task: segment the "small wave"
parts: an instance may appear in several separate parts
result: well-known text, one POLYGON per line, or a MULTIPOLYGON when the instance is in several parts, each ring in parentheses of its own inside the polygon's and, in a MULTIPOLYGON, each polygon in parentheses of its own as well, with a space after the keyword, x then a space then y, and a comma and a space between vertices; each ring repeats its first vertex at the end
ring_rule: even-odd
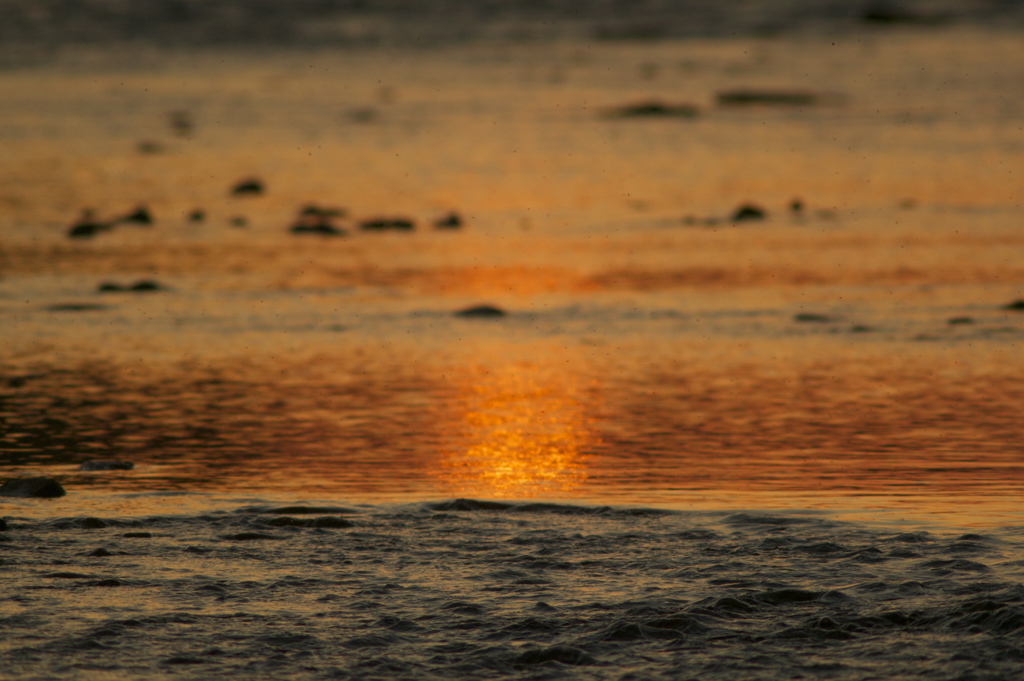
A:
POLYGON ((86 668, 100 660, 109 674, 157 676, 179 667, 198 677, 327 675, 351 678, 544 678, 598 670, 598 678, 709 678, 808 676, 878 677, 878 662, 931 679, 962 675, 982 665, 993 678, 1014 678, 1020 668, 1014 641, 1024 632, 1024 587, 1018 582, 1024 543, 1015 531, 994 529, 985 535, 892 532, 811 516, 763 513, 627 513, 615 508, 460 499, 412 506, 370 507, 343 514, 344 506, 304 504, 248 506, 222 512, 134 519, 84 516, 10 522, 5 532, 2 598, 18 611, 0 619, 0 666, 11 680, 60 676, 62 668, 86 668))

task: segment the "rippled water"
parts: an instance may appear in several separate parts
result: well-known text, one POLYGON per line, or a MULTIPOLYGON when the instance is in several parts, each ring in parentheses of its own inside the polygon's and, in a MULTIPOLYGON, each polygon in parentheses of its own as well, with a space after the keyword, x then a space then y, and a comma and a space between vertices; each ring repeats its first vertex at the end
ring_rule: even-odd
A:
POLYGON ((280 678, 283 674, 300 678, 755 678, 1015 678, 1024 666, 1020 529, 968 534, 888 531, 828 520, 817 514, 696 513, 460 500, 453 502, 382 507, 251 506, 199 516, 178 514, 132 518, 65 517, 9 523, 3 554, 7 597, 0 623, 0 659, 11 678, 280 678))
POLYGON ((417 51, 203 52, 69 48, 52 62, 3 72, 0 307, 4 332, 1 445, 7 474, 52 473, 85 493, 145 489, 406 500, 451 496, 563 498, 695 508, 749 507, 859 509, 952 515, 982 523, 1011 517, 1020 497, 1021 312, 1003 308, 1022 295, 1019 176, 1022 151, 1019 36, 963 27, 862 34, 847 37, 645 42, 479 43, 417 51), (819 105, 731 107, 715 104, 716 93, 734 87, 778 88, 827 94, 819 105), (68 240, 67 227, 85 206, 104 220, 139 205, 147 205, 157 220, 153 227, 123 225, 89 240, 68 240), (344 239, 288 234, 298 210, 308 202, 343 209, 344 239), (608 118, 611 107, 652 98, 697 105, 695 118, 608 118), (361 232, 358 221, 378 215, 408 216, 420 224, 412 234, 361 232), (134 460, 137 470, 122 474, 76 472, 82 460, 113 457, 134 460), (502 306, 504 319, 460 319, 452 312, 481 302, 502 306), (266 182, 265 196, 232 198, 228 188, 248 176, 266 182), (733 224, 728 217, 744 201, 764 207, 768 220, 733 224), (157 293, 100 293, 100 283, 129 284, 157 280, 157 293), (429 224, 453 209, 466 221, 460 230, 437 230, 429 224), (193 128, 169 125, 184 115, 193 128))
POLYGON ((1010 678, 1021 669, 1020 534, 1024 325, 1020 169, 1024 167, 1024 41, 1007 28, 928 23, 904 29, 685 40, 592 40, 570 31, 555 39, 471 40, 385 50, 344 47, 191 49, 91 44, 4 62, 0 91, 0 478, 47 474, 69 491, 54 500, 3 498, 0 563, 11 576, 0 593, 0 667, 18 678, 217 676, 340 678, 520 677, 657 678, 1010 678), (68 226, 88 207, 103 221, 143 204, 156 218, 152 227, 121 224, 90 239, 68 239, 68 226), (288 233, 307 204, 338 209, 339 237, 288 233), (797 103, 730 107, 717 95, 739 87, 803 94, 797 103), (413 219, 412 232, 371 233, 358 225, 377 216, 413 219), (654 102, 686 116, 623 117, 621 107, 654 102), (231 196, 230 187, 250 177, 266 183, 263 196, 231 196), (81 471, 94 458, 133 461, 132 470, 81 471), (766 220, 735 222, 730 215, 750 201, 767 212, 766 220), (506 315, 474 319, 455 312, 487 303, 506 315), (453 210, 465 221, 459 230, 432 227, 453 210), (154 291, 100 290, 153 281, 154 291))

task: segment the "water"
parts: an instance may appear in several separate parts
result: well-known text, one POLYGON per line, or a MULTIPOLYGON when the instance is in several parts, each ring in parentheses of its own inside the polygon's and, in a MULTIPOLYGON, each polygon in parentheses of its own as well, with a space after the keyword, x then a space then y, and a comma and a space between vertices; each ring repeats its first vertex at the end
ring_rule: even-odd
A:
MULTIPOLYGON (((1007 306, 1024 297, 1020 224, 1024 46, 1008 12, 919 4, 920 11, 952 12, 957 20, 876 31, 820 5, 800 25, 768 34, 748 15, 721 23, 709 13, 686 32, 671 22, 661 40, 608 39, 627 22, 615 12, 534 24, 545 31, 522 33, 531 19, 423 23, 376 4, 375 40, 261 43, 257 32, 216 47, 192 33, 167 46, 44 39, 5 50, 0 96, 0 476, 51 475, 69 490, 60 500, 3 499, 0 559, 12 578, 0 595, 3 668, 16 678, 93 676, 524 677, 574 673, 599 678, 875 677, 1004 678, 1020 670, 1022 313, 1007 306), (68 239, 67 229, 85 207, 107 220, 143 204, 155 215, 154 226, 119 225, 90 239, 68 239), (723 106, 716 95, 737 87, 815 94, 811 104, 723 106), (343 237, 288 233, 302 206, 342 208, 343 237), (617 107, 653 101, 696 107, 696 116, 620 117, 617 107), (412 233, 368 233, 358 222, 383 215, 415 219, 412 233), (80 471, 83 461, 115 458, 134 462, 132 471, 80 471), (503 318, 461 318, 454 312, 485 303, 507 311, 503 318), (230 187, 252 176, 266 183, 263 196, 231 196, 230 187), (767 220, 734 222, 729 217, 745 202, 764 208, 767 220), (432 227, 452 210, 465 220, 460 230, 432 227), (100 291, 154 280, 157 292, 100 291), (423 33, 399 48, 394 37, 414 23, 423 33)), ((124 36, 103 21, 89 24, 108 40, 124 36)))
POLYGON ((249 505, 229 512, 116 519, 77 516, 11 524, 3 553, 6 575, 1 659, 10 678, 203 678, 227 676, 245 678, 547 678, 570 675, 576 678, 1011 678, 1021 673, 1021 529, 962 534, 894 531, 836 522, 819 514, 691 513, 543 504, 498 505, 463 500, 443 503, 369 507, 249 505))

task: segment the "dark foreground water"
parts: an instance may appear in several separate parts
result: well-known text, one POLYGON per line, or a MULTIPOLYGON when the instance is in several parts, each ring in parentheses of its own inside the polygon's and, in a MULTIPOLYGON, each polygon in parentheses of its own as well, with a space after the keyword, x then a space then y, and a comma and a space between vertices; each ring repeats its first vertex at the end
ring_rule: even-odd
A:
POLYGON ((531 503, 507 504, 464 500, 394 506, 247 506, 202 515, 168 514, 133 518, 57 517, 41 520, 9 518, 0 539, 4 587, 0 607, 0 665, 7 679, 133 678, 484 679, 1012 679, 1024 672, 1024 533, 1019 526, 981 533, 907 532, 840 522, 812 513, 683 512, 531 503))

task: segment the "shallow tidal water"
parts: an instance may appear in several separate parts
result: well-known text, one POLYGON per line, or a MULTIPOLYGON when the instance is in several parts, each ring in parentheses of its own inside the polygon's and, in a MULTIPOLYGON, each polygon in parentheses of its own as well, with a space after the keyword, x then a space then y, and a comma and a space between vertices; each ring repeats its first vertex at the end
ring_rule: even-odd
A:
POLYGON ((69 491, 59 499, 0 498, 0 677, 18 678, 867 678, 1006 679, 1024 672, 1022 562, 1024 340, 1021 174, 1024 164, 1024 39, 1009 27, 945 24, 880 31, 643 41, 576 36, 391 47, 231 48, 67 47, 42 60, 11 61, 0 77, 0 479, 47 474, 69 491), (107 220, 145 204, 153 226, 121 224, 90 239, 69 239, 66 231, 84 208, 107 220), (735 87, 815 93, 811 103, 730 107, 716 96, 735 87), (339 237, 288 233, 300 209, 309 203, 338 209, 339 237), (617 107, 653 101, 693 106, 693 116, 617 116, 617 107), (358 223, 381 215, 414 219, 411 233, 370 233, 358 223), (452 313, 482 303, 503 308, 502 318, 462 318, 452 313), (80 471, 92 459, 131 460, 132 471, 80 471), (766 210, 766 220, 734 222, 729 216, 748 201, 766 210), (260 196, 231 196, 230 187, 250 177, 266 184, 260 196), (155 281, 157 291, 103 291, 100 287, 155 281), (458 230, 431 226, 453 210, 464 219, 458 230))
POLYGON ((508 504, 466 500, 391 506, 252 505, 221 512, 124 518, 71 517, 9 523, 4 546, 5 593, 1 658, 8 678, 591 678, 595 679, 740 678, 1014 678, 1024 663, 1020 634, 1024 621, 1020 528, 978 533, 897 532, 831 520, 820 514, 700 513, 534 503, 508 504))

